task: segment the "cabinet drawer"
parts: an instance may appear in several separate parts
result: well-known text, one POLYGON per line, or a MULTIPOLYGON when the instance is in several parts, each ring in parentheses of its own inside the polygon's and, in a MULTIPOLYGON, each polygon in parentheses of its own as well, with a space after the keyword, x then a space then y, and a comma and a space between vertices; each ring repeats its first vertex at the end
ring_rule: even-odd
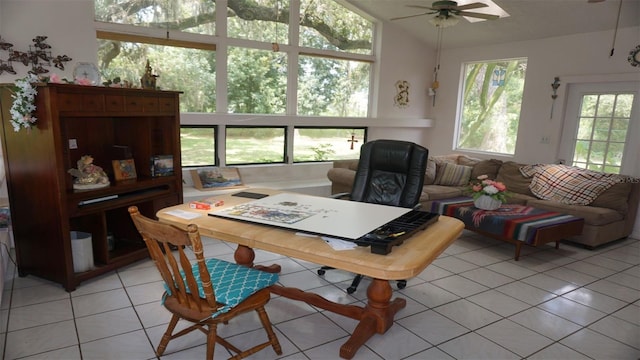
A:
POLYGON ((80 111, 82 107, 81 100, 76 95, 72 94, 62 93, 58 93, 58 103, 59 111, 80 111))
POLYGON ((106 95, 105 99, 105 103, 106 111, 109 112, 120 112, 124 111, 124 98, 123 96, 113 95, 106 95))
POLYGON ((75 111, 98 112, 104 111, 104 96, 100 94, 83 94, 82 96, 78 96, 78 94, 66 93, 59 93, 58 96, 59 101, 58 105, 60 111, 75 111))
POLYGON ((158 98, 156 97, 144 97, 143 99, 142 97, 143 104, 143 108, 145 112, 157 112, 158 110, 158 98))
POLYGON ((129 96, 125 98, 125 107, 126 111, 133 112, 142 112, 143 110, 143 106, 144 102, 142 97, 137 97, 129 96))
POLYGON ((84 94, 86 95, 82 95, 82 111, 103 112, 104 110, 104 95, 90 95, 84 94))
POLYGON ((175 110, 175 105, 176 103, 173 98, 164 97, 160 97, 159 100, 159 111, 165 113, 174 113, 176 109, 175 110))

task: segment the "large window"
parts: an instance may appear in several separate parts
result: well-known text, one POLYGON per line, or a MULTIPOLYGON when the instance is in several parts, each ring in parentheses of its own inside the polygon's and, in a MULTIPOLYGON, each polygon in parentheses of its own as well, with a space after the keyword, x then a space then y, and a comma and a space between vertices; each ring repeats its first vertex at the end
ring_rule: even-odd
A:
POLYGON ((355 159, 359 158, 360 148, 366 140, 366 129, 362 128, 329 128, 307 127, 296 127, 294 131, 293 142, 293 146, 294 162, 324 161, 344 159, 355 159))
POLYGON ((217 127, 213 126, 181 126, 180 132, 181 148, 182 166, 211 166, 218 165, 216 140, 217 132, 217 127))
POLYGON ((226 128, 226 164, 231 165, 263 163, 281 163, 285 162, 286 136, 286 127, 250 127, 230 126, 226 128))
POLYGON ((456 147, 462 149, 513 155, 515 150, 526 71, 527 59, 513 59, 476 63, 468 63, 464 65, 462 93, 462 101, 460 107, 457 132, 456 147))
MULTIPOLYGON (((343 118, 345 127, 349 127, 349 118, 369 116, 374 53, 373 22, 357 13, 347 2, 331 0, 222 0, 156 0, 150 1, 94 0, 98 45, 98 64, 104 81, 134 84, 139 87, 147 59, 158 77, 157 84, 161 89, 181 91, 181 112, 221 115, 225 116, 198 116, 193 125, 239 126, 235 116, 250 114, 265 128, 281 127, 284 121, 280 114, 294 120, 296 116, 319 116, 313 125, 322 126, 322 117, 337 118, 343 118)), ((292 147, 284 147, 285 136, 278 140, 282 146, 277 156, 235 148, 239 140, 227 141, 232 147, 220 147, 219 161, 225 166, 225 159, 234 164, 285 162, 293 161, 292 147), (254 159, 245 154, 254 154, 254 159)), ((191 160, 192 149, 184 148, 183 164, 198 164, 212 161, 197 157, 191 160)), ((225 132, 222 137, 237 133, 233 130, 225 132)))
POLYGON ((640 143, 640 124, 638 114, 639 108, 638 89, 640 89, 638 82, 611 82, 609 83, 594 83, 568 84, 567 109, 563 129, 563 134, 559 151, 559 158, 571 165, 597 171, 612 173, 633 174, 639 170, 636 152, 640 143))
POLYGON ((185 112, 216 112, 216 102, 215 51, 172 46, 154 45, 155 39, 151 38, 140 38, 138 42, 129 42, 116 40, 121 37, 116 34, 105 32, 99 32, 98 47, 99 68, 104 82, 110 81, 128 86, 125 81, 135 87, 140 87, 140 79, 144 73, 146 67, 140 65, 148 60, 153 69, 154 75, 158 75, 157 82, 159 89, 170 90, 179 90, 183 92, 180 97, 180 111, 185 112))

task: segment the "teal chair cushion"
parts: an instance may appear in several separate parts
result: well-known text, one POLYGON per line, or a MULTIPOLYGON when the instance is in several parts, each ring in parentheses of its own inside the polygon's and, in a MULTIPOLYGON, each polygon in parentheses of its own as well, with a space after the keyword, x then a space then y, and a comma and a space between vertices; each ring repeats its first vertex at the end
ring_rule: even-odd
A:
MULTIPOLYGON (((225 304, 211 317, 215 317, 222 313, 228 312, 232 308, 239 304, 245 299, 256 292, 277 282, 279 278, 278 273, 270 273, 243 266, 233 263, 213 258, 204 260, 210 275, 212 284, 217 302, 225 304)), ((198 291, 201 298, 205 297, 201 282, 200 275, 197 264, 192 265, 192 271, 198 284, 198 291)))

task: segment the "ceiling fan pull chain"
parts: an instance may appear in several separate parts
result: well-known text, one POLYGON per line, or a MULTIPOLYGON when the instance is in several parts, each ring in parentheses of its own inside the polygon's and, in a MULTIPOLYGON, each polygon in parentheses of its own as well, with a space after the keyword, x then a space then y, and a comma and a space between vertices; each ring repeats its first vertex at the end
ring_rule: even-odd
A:
POLYGON ((616 23, 614 33, 611 51, 609 56, 612 57, 614 53, 615 49, 615 45, 619 23, 621 13, 622 1, 623 0, 619 0, 619 5, 616 23))

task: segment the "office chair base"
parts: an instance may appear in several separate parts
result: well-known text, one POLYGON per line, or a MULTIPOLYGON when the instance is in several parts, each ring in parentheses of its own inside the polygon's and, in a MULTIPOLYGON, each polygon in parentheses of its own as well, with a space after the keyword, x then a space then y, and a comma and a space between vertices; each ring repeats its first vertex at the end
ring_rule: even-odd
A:
MULTIPOLYGON (((353 280, 351 284, 346 290, 348 294, 352 294, 356 291, 359 284, 363 277, 361 274, 358 274, 353 280)), ((317 274, 321 276, 325 274, 327 269, 328 270, 334 269, 334 268, 327 266, 322 266, 321 268, 317 270, 317 274)), ((398 289, 403 289, 406 287, 407 281, 405 280, 397 280, 397 281, 396 285, 398 289)))

